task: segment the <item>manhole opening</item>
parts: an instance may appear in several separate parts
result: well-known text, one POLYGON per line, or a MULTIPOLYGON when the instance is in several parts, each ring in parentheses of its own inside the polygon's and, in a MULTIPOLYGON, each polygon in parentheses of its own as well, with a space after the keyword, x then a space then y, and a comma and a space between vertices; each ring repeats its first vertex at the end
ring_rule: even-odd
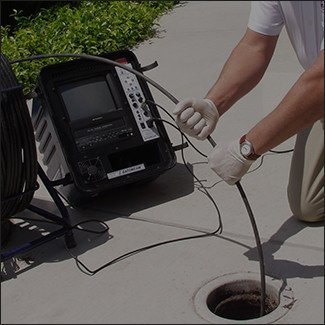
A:
MULTIPOLYGON (((211 312, 220 317, 235 320, 244 320, 257 318, 261 317, 260 313, 261 293, 261 286, 259 281, 251 280, 240 280, 229 283, 227 283, 213 290, 207 297, 207 306, 211 312)), ((275 310, 279 305, 279 295, 273 287, 266 285, 265 311, 264 316, 275 310)))

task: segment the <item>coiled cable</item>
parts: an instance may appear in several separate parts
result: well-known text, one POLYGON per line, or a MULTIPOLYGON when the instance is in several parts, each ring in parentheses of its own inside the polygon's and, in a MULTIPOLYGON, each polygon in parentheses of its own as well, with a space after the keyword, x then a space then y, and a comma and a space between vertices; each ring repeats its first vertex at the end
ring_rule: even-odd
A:
POLYGON ((9 218, 28 207, 33 197, 34 191, 38 188, 37 179, 37 158, 36 147, 33 128, 30 117, 29 112, 23 93, 22 89, 17 80, 6 57, 0 52, 0 69, 1 113, 1 221, 9 218))

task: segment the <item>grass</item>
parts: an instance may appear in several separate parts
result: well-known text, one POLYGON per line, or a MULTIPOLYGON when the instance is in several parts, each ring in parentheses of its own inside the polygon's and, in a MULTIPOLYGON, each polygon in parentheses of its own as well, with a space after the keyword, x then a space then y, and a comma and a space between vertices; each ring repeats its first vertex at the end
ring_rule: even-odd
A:
MULTIPOLYGON (((25 17, 15 10, 13 14, 18 25, 12 30, 9 26, 1 27, 1 52, 10 60, 42 54, 71 53, 77 54, 84 53, 93 55, 125 49, 131 49, 143 41, 154 36, 159 26, 158 19, 165 13, 173 8, 177 1, 98 1, 82 1, 76 6, 67 5, 61 6, 55 6, 49 9, 43 9, 34 16, 25 17)), ((23 85, 25 94, 34 89, 38 73, 43 66, 57 62, 64 59, 46 59, 12 65, 19 82, 23 85)))

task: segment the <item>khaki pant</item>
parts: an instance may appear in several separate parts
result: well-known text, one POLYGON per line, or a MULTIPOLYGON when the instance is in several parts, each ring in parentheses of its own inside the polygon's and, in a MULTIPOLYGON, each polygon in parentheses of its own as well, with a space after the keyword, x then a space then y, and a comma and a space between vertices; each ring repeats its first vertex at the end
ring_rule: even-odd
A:
POLYGON ((324 219, 324 119, 318 121, 311 127, 304 130, 297 135, 295 146, 292 159, 291 166, 288 188, 288 198, 290 206, 294 216, 303 221, 312 222, 320 221, 324 219))

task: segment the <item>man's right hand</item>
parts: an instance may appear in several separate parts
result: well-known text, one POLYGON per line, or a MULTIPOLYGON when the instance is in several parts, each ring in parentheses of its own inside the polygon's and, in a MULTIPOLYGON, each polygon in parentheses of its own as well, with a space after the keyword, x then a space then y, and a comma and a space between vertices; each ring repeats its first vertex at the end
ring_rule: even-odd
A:
POLYGON ((173 112, 176 116, 176 122, 182 132, 199 140, 203 140, 207 138, 214 130, 219 119, 219 112, 214 104, 211 100, 206 98, 204 99, 186 98, 178 103, 175 108, 173 112))

